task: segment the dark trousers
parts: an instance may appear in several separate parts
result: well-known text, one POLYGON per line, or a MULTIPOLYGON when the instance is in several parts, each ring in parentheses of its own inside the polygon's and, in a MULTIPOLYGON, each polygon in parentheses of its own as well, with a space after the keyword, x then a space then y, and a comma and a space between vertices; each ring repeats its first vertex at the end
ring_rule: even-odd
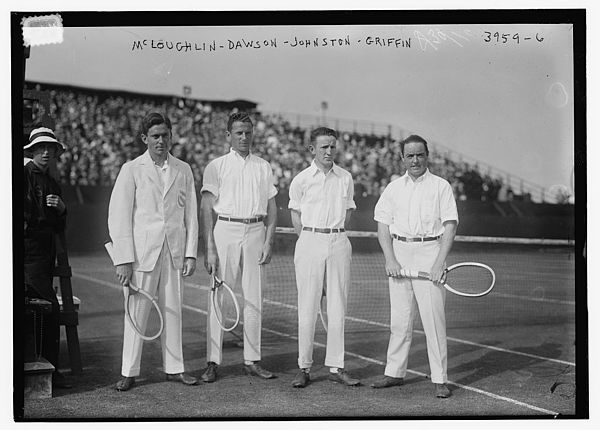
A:
POLYGON ((53 288, 53 273, 55 261, 53 234, 30 235, 25 239, 24 258, 25 286, 25 297, 30 299, 37 298, 47 300, 53 305, 50 313, 42 315, 38 313, 35 318, 35 327, 33 315, 29 313, 25 313, 25 334, 32 337, 35 332, 34 340, 36 347, 37 353, 45 358, 58 369, 58 362, 60 335, 59 313, 60 309, 56 294, 53 288))

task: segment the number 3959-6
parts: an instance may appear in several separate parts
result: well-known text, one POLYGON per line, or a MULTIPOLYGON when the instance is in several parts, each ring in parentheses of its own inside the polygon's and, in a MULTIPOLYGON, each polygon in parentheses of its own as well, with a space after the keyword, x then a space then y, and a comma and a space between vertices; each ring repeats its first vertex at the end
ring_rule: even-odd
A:
POLYGON ((493 42, 496 43, 501 43, 505 44, 509 42, 517 43, 518 45, 522 41, 526 41, 534 39, 538 42, 541 42, 545 39, 537 33, 535 34, 535 38, 528 36, 522 36, 518 33, 504 33, 484 31, 484 36, 483 38, 484 42, 489 43, 493 42))

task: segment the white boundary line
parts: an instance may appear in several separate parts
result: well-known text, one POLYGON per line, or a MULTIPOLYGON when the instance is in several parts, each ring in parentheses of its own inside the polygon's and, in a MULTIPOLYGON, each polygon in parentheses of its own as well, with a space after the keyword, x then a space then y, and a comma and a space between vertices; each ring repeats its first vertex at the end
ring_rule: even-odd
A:
MULTIPOLYGON (((503 396, 498 395, 490 392, 451 381, 448 381, 449 384, 498 400, 504 401, 555 417, 560 414, 557 412, 542 408, 523 402, 503 396)), ((77 277, 85 280, 116 289, 122 289, 117 283, 97 279, 90 276, 78 274, 73 274, 73 277, 77 277)), ((384 362, 373 358, 347 351, 346 354, 352 357, 360 359, 364 361, 380 365, 385 366, 384 362)), ((299 340, 296 336, 262 327, 264 331, 283 337, 294 340, 299 340)), ((183 308, 200 314, 207 315, 207 312, 199 308, 183 304, 183 308)), ((406 369, 408 373, 427 378, 427 374, 409 369, 406 369)), ((184 283, 186 286, 202 290, 209 290, 209 287, 203 286, 198 286, 188 283, 184 283)), ((314 342, 315 346, 326 348, 326 345, 319 342, 314 342)), ((488 347, 488 348, 515 353, 515 352, 494 347, 488 347)), ((281 305, 291 308, 297 308, 293 306, 281 303, 281 305)), ((465 341, 462 342, 478 346, 478 344, 465 341)), ((267 301, 273 304, 279 304, 279 302, 267 301)), ((550 359, 546 359, 552 361, 557 361, 550 359)), ((360 321, 368 321, 362 320, 356 319, 360 321)), ((456 340, 452 338, 447 338, 449 339, 456 340)), ((522 354, 530 356, 529 354, 522 354)))
POLYGON ((541 298, 531 297, 514 294, 506 293, 492 292, 493 296, 498 297, 509 298, 530 301, 551 303, 569 305, 575 305, 575 301, 564 300, 554 299, 541 298))

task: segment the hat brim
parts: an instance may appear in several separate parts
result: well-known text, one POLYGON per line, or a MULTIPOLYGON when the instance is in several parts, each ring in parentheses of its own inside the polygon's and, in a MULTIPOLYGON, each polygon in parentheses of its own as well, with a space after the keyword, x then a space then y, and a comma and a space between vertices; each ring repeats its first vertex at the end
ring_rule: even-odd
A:
POLYGON ((23 147, 24 150, 30 149, 30 150, 35 146, 41 144, 45 144, 49 143, 53 144, 57 146, 57 155, 59 155, 66 151, 66 146, 62 143, 56 140, 48 139, 37 139, 32 142, 28 144, 23 147))

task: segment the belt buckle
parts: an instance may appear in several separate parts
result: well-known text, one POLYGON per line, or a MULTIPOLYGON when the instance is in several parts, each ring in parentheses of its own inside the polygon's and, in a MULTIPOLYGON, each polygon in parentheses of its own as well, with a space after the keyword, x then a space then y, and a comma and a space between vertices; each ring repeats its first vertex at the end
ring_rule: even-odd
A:
POLYGON ((250 219, 249 218, 245 218, 244 220, 243 218, 243 223, 248 224, 250 223, 250 219))

